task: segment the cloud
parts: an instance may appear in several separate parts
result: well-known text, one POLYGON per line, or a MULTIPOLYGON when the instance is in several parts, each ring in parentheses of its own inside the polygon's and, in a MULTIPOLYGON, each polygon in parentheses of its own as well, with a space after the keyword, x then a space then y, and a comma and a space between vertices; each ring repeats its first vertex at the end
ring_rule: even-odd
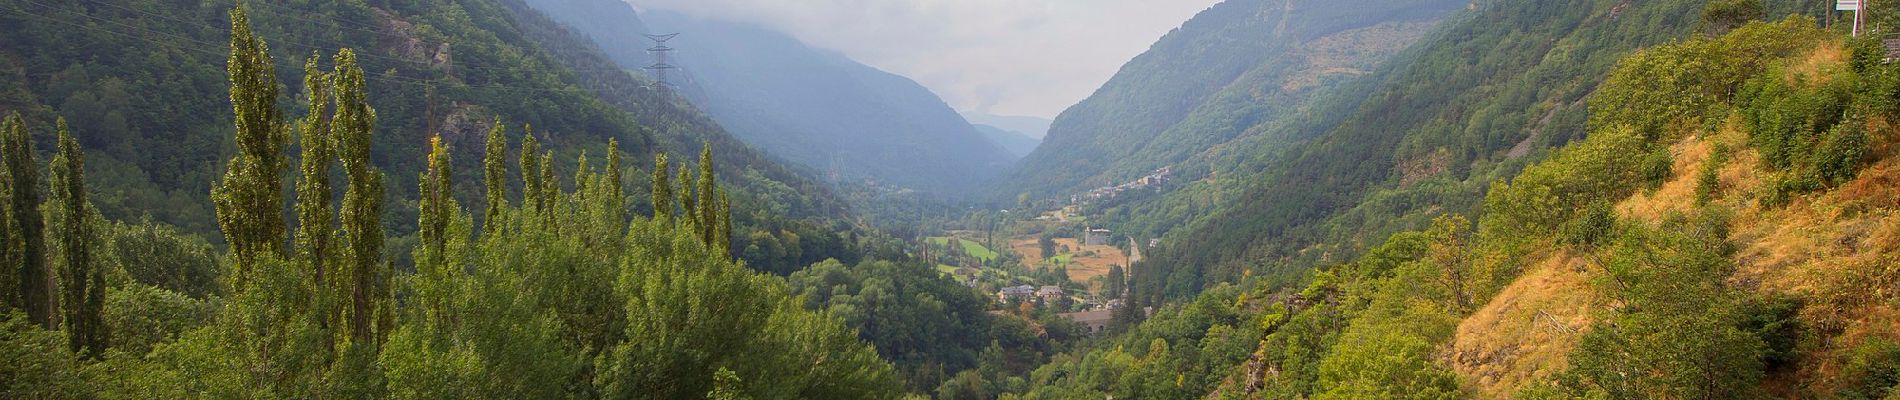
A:
POLYGON ((814 46, 836 50, 860 62, 915 79, 961 110, 998 114, 1051 117, 1093 92, 1128 60, 1146 49, 1156 40, 1217 0, 628 0, 638 7, 671 10, 694 16, 755 23, 788 33, 814 46))

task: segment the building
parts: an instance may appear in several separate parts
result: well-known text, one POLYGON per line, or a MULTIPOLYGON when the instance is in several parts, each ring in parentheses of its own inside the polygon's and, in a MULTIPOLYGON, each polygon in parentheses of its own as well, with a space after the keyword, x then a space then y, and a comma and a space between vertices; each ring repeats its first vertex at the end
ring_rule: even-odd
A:
POLYGON ((1089 246, 1104 246, 1108 245, 1108 241, 1113 232, 1107 229, 1092 228, 1086 230, 1084 237, 1083 244, 1089 246))
POLYGON ((1035 287, 1027 285, 1020 285, 1022 286, 1008 287, 999 290, 997 297, 998 301, 1006 303, 1013 301, 1025 301, 1035 296, 1037 290, 1035 287))
POLYGON ((1034 294, 1045 302, 1053 302, 1066 296, 1064 290, 1057 286, 1042 286, 1034 294))
POLYGON ((1080 312, 1058 314, 1062 317, 1067 318, 1083 326, 1087 333, 1092 334, 1099 334, 1105 331, 1112 319, 1112 309, 1105 308, 1096 310, 1080 312))

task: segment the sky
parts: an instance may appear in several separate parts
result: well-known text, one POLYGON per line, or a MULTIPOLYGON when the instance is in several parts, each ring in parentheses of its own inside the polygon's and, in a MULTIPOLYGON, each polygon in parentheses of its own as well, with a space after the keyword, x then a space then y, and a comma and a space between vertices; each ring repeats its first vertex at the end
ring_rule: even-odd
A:
POLYGON ((961 112, 1050 118, 1091 94, 1128 60, 1146 50, 1155 40, 1219 0, 626 0, 638 7, 665 9, 699 17, 750 22, 790 34, 815 47, 836 50, 859 62, 915 79, 961 112))

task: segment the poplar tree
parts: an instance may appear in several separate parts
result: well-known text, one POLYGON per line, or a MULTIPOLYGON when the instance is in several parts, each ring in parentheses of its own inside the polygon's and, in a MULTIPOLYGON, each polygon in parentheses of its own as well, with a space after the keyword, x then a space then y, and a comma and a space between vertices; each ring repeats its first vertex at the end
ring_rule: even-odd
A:
POLYGON ((492 235, 499 231, 503 211, 507 205, 505 182, 506 167, 505 162, 507 147, 505 136, 505 127, 498 117, 487 135, 486 151, 484 155, 484 181, 486 189, 486 208, 483 218, 484 233, 492 235))
POLYGON ((13 236, 19 238, 10 267, 16 269, 20 307, 25 310, 30 320, 45 329, 54 329, 58 318, 58 305, 52 282, 52 274, 45 262, 44 233, 43 217, 39 210, 41 201, 37 160, 23 119, 15 112, 0 125, 0 150, 4 151, 3 159, 10 181, 10 223, 13 236))
POLYGON ((538 143, 535 139, 531 125, 525 125, 524 130, 524 136, 519 163, 520 172, 523 183, 523 191, 522 208, 536 212, 543 208, 541 190, 538 143))
POLYGON ((604 172, 607 184, 606 193, 610 196, 607 200, 612 212, 611 216, 616 223, 623 222, 626 218, 626 205, 622 179, 623 169, 621 163, 621 155, 618 148, 617 140, 609 138, 608 146, 608 152, 606 156, 606 168, 604 172))
POLYGON ((91 212, 84 182, 84 157, 77 141, 73 139, 66 121, 62 118, 57 121, 58 129, 59 150, 52 162, 52 196, 58 211, 62 287, 65 301, 65 323, 68 334, 70 349, 88 358, 97 359, 102 356, 106 345, 106 334, 102 316, 104 300, 104 279, 92 256, 92 247, 96 240, 90 218, 91 212))
POLYGON ((653 207, 653 214, 652 219, 663 224, 671 222, 674 207, 672 189, 672 184, 670 180, 670 168, 668 158, 664 152, 656 154, 651 180, 652 187, 651 194, 651 200, 653 207))
POLYGON ((697 207, 694 197, 694 192, 697 187, 692 175, 686 166, 682 165, 678 172, 676 185, 680 211, 681 221, 689 224, 694 227, 699 226, 697 207))
POLYGON ((698 233, 702 242, 711 245, 714 241, 714 236, 718 230, 717 225, 721 224, 714 213, 718 205, 716 200, 714 173, 712 155, 712 149, 708 141, 703 147, 700 155, 698 189, 698 220, 700 224, 698 233))
POLYGON ((282 174, 287 167, 284 153, 288 139, 276 104, 278 91, 274 67, 265 42, 251 31, 246 13, 241 5, 231 11, 232 24, 231 51, 228 62, 230 97, 234 109, 235 135, 238 152, 228 163, 224 178, 211 192, 220 226, 236 259, 234 286, 240 290, 248 280, 255 257, 266 254, 280 256, 286 230, 283 217, 282 174))
POLYGON ((21 288, 18 269, 21 264, 19 256, 21 240, 17 234, 18 228, 13 217, 11 204, 13 185, 11 174, 7 169, 4 155, 11 118, 0 123, 0 313, 7 313, 23 308, 21 288))
POLYGON ((388 271, 382 255, 384 240, 381 220, 384 176, 371 165, 370 154, 373 127, 376 121, 376 113, 367 103, 363 74, 351 49, 343 49, 336 56, 336 71, 334 78, 336 108, 333 126, 339 146, 340 159, 349 181, 341 213, 343 236, 347 241, 345 258, 351 299, 347 314, 349 336, 355 343, 379 346, 389 319, 393 317, 388 310, 390 291, 387 285, 388 271))
POLYGON ((295 238, 298 260, 311 276, 310 291, 321 315, 320 324, 337 317, 334 303, 336 282, 333 257, 334 251, 335 211, 332 204, 331 168, 337 156, 330 118, 332 75, 319 70, 317 65, 320 55, 313 53, 305 66, 305 88, 308 105, 307 115, 299 123, 301 150, 300 177, 296 185, 297 197, 296 209, 298 224, 295 238))
POLYGON ((438 265, 443 262, 450 220, 451 196, 451 168, 449 154, 439 135, 430 138, 430 152, 427 159, 427 168, 419 178, 419 206, 418 237, 431 259, 419 259, 415 261, 420 264, 425 262, 438 265))
POLYGON ((538 164, 540 168, 540 178, 536 180, 542 185, 538 192, 542 197, 537 200, 544 223, 550 228, 554 228, 556 208, 561 193, 553 168, 554 164, 552 150, 543 153, 538 164))

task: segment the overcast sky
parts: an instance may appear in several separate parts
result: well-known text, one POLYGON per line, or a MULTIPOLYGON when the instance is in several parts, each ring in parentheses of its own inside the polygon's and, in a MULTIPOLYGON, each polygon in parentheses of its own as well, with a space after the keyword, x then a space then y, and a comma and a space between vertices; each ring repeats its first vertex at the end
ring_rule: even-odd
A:
POLYGON ((690 15, 756 23, 788 33, 812 45, 837 50, 858 61, 917 80, 961 111, 1051 118, 1093 92, 1125 63, 1160 37, 1218 0, 627 0, 639 7, 675 10, 690 15))

